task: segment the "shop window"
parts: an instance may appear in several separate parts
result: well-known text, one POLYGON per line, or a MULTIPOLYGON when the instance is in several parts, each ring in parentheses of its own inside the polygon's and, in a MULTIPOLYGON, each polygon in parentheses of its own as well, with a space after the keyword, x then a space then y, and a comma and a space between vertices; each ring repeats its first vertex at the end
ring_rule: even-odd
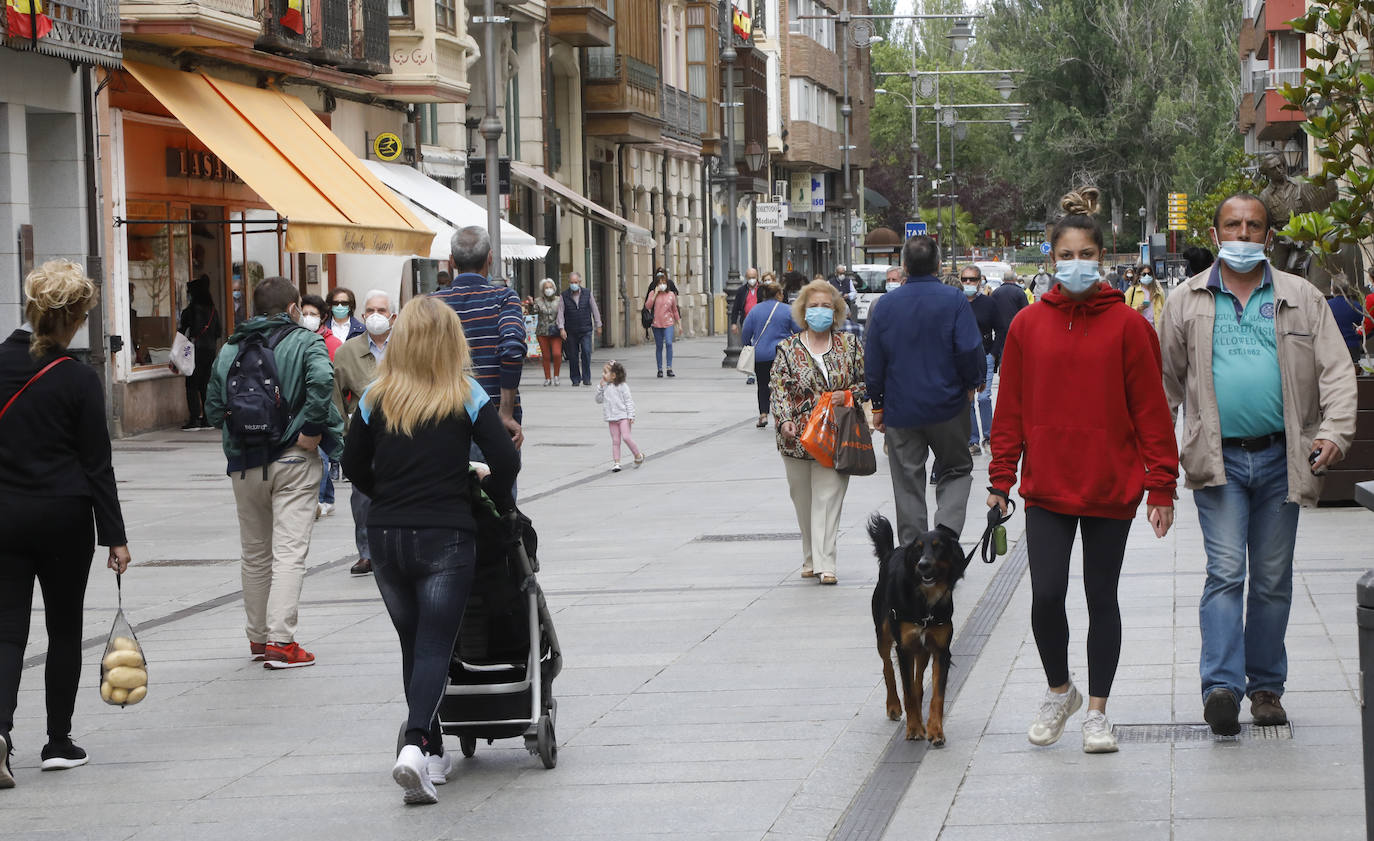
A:
POLYGON ((276 213, 268 210, 231 211, 229 228, 231 251, 231 297, 233 305, 234 323, 238 324, 252 316, 252 294, 258 284, 266 277, 282 276, 294 280, 294 265, 288 254, 283 251, 284 230, 276 213))
POLYGON ((128 205, 127 254, 130 294, 130 333, 135 366, 165 366, 169 361, 179 311, 186 304, 186 285, 190 277, 189 224, 176 221, 188 218, 188 208, 163 202, 134 201, 128 205))
POLYGON ((456 32, 456 0, 435 0, 436 27, 441 31, 452 34, 456 32))

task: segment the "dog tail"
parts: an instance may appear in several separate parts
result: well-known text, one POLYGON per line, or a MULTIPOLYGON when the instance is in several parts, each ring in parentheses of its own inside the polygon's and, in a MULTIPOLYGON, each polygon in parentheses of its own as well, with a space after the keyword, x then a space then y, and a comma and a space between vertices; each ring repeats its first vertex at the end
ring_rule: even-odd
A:
POLYGON ((867 529, 868 535, 873 543, 876 557, 882 562, 894 549, 894 534, 892 526, 888 519, 875 512, 869 519, 867 529))

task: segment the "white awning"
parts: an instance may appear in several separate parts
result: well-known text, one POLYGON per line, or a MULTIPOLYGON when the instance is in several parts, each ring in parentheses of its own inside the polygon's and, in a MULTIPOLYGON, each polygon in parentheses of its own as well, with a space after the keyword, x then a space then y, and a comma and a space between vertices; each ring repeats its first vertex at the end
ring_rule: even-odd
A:
POLYGON ((467 163, 466 154, 462 152, 449 150, 438 147, 422 147, 422 157, 420 163, 420 171, 431 177, 464 178, 467 163))
MULTIPOLYGON (((365 159, 364 164, 388 187, 395 191, 437 235, 428 258, 433 259, 448 259, 450 239, 455 229, 472 225, 486 228, 488 223, 487 209, 410 167, 365 159)), ((502 258, 509 260, 543 260, 550 247, 537 244, 533 236, 503 219, 500 224, 500 245, 502 258)))
POLYGON ((607 225, 616 230, 625 232, 629 241, 634 244, 652 247, 655 242, 649 230, 633 223, 579 194, 571 188, 557 181, 543 171, 519 161, 511 160, 511 176, 554 195, 549 197, 563 203, 575 212, 607 225))

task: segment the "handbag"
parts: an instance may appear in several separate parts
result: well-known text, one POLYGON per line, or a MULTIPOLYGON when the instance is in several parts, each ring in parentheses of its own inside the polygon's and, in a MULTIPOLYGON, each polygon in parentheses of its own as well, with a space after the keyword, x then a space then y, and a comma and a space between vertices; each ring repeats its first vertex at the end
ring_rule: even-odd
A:
MULTIPOLYGON (((756 354, 755 347, 757 341, 757 337, 754 342, 741 348, 736 365, 736 369, 747 374, 753 374, 756 354)), ((763 328, 760 332, 766 331, 768 325, 771 321, 772 315, 776 313, 778 306, 774 306, 766 320, 763 328)))
POLYGON ((178 332, 174 334, 171 352, 170 361, 179 374, 190 377, 195 371, 195 350, 193 342, 182 333, 178 332))
POLYGON ((818 396, 816 404, 807 422, 800 439, 803 449, 824 467, 834 468, 837 451, 838 431, 836 420, 836 407, 833 402, 832 394, 839 393, 845 395, 841 405, 853 407, 853 393, 847 390, 839 392, 825 392, 818 396))
POLYGON ((866 476, 876 474, 877 466, 871 434, 863 408, 852 405, 852 401, 834 409, 834 416, 837 432, 834 468, 838 473, 851 476, 866 476))

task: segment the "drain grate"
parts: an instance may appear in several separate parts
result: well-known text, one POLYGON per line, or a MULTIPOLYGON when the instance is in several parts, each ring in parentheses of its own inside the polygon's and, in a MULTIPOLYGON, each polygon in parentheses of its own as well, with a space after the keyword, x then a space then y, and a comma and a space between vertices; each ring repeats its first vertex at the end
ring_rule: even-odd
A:
POLYGON ((240 559, 234 558, 232 559, 164 559, 136 562, 132 566, 145 567, 194 567, 220 565, 238 563, 240 559))
POLYGON ((532 445, 534 446, 545 447, 551 447, 574 448, 587 446, 584 444, 569 442, 538 442, 532 445))
POLYGON ((783 541, 800 540, 801 536, 799 532, 781 532, 779 533, 754 533, 732 534, 710 534, 698 536, 691 542, 704 543, 727 542, 766 541, 783 541))
POLYGON ((1241 733, 1236 737, 1216 737, 1207 724, 1117 724, 1113 729, 1118 741, 1124 743, 1145 743, 1160 744, 1240 740, 1245 741, 1266 741, 1289 740, 1293 738, 1291 723, 1277 726, 1258 726, 1248 723, 1241 725, 1241 733))
POLYGON ((113 451, 117 453, 123 453, 127 452, 136 453, 150 453, 173 452, 182 449, 181 447, 171 446, 145 445, 123 445, 116 443, 113 447, 113 451))

